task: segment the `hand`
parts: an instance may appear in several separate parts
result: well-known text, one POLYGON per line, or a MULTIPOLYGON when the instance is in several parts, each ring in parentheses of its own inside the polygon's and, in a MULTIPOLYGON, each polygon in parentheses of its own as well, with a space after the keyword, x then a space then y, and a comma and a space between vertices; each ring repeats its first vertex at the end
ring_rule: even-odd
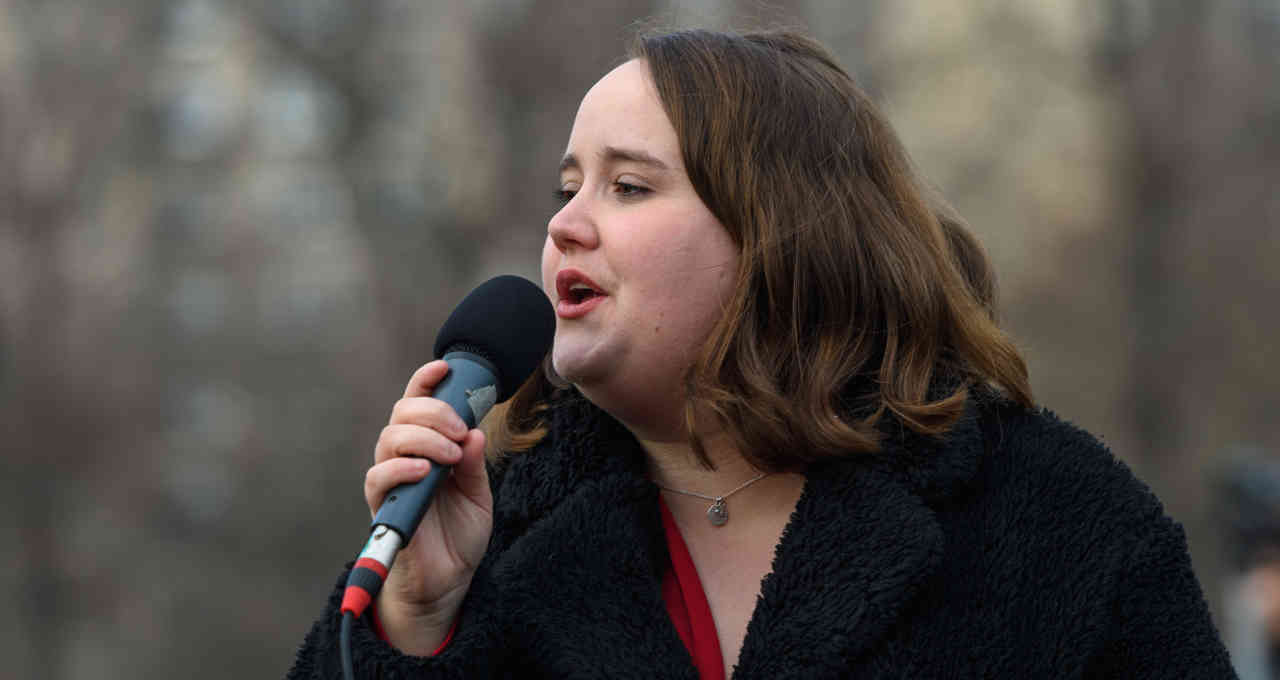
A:
POLYGON ((440 485, 431 505, 409 543, 399 552, 377 601, 378 617, 390 642, 404 652, 428 656, 443 641, 453 623, 487 545, 492 528, 492 500, 484 460, 484 435, 477 429, 468 430, 462 420, 447 403, 429 396, 450 370, 445 362, 437 359, 416 370, 375 445, 375 463, 366 474, 364 493, 371 514, 375 514, 389 491, 397 485, 421 480, 433 462, 455 465, 449 478, 440 485))

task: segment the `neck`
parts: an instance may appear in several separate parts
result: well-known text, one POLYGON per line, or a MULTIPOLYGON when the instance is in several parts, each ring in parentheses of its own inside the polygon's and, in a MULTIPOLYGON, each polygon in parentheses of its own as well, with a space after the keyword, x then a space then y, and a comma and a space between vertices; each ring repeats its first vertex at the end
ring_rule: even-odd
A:
POLYGON ((780 518, 785 524, 804 488, 804 475, 796 473, 774 473, 754 481, 762 472, 746 460, 722 432, 703 437, 704 448, 715 469, 709 469, 699 463, 687 441, 640 441, 646 453, 650 478, 661 487, 713 497, 732 495, 726 502, 731 521, 725 527, 714 527, 707 519, 710 500, 664 490, 663 498, 679 524, 692 534, 686 534, 686 541, 705 532, 713 532, 722 539, 731 539, 743 530, 750 532, 762 522, 770 525, 780 518), (748 483, 739 492, 731 493, 748 483))
POLYGON ((714 496, 724 494, 760 474, 728 441, 722 432, 702 438, 705 451, 715 469, 709 469, 699 462, 688 440, 670 441, 640 440, 641 445, 646 453, 650 476, 657 485, 714 496))

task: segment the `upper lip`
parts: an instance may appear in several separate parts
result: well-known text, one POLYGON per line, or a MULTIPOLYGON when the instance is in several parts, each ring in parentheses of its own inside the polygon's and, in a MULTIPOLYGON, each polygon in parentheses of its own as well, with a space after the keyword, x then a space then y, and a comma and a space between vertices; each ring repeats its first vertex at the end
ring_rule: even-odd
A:
POLYGON ((582 272, 572 268, 566 268, 558 272, 556 276, 556 290, 558 299, 564 300, 572 298, 572 290, 576 287, 586 286, 597 294, 605 294, 601 287, 582 272))

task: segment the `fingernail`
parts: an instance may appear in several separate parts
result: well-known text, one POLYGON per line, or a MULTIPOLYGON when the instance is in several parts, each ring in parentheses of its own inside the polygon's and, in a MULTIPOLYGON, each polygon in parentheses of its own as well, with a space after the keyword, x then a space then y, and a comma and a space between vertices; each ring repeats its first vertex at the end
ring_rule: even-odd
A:
POLYGON ((419 472, 425 472, 429 465, 429 461, 422 459, 415 459, 414 467, 414 471, 419 472))

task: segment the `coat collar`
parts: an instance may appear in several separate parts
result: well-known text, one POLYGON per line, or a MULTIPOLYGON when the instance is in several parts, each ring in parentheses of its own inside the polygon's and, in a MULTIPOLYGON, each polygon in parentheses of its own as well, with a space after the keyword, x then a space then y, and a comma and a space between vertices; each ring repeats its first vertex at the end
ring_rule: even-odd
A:
MULTIPOLYGON (((902 430, 885 438, 882 453, 827 461, 810 466, 804 491, 778 545, 771 573, 765 578, 735 671, 735 677, 806 678, 847 677, 855 662, 891 629, 940 562, 945 541, 933 509, 960 491, 976 472, 984 443, 977 423, 978 399, 971 399, 968 411, 943 443, 902 430)), ((645 478, 643 451, 621 425, 576 395, 554 409, 551 425, 557 444, 522 455, 555 457, 555 464, 514 466, 530 477, 519 485, 528 492, 509 516, 520 516, 523 534, 496 576, 509 585, 512 611, 529 612, 521 632, 556 676, 613 677, 626 668, 644 669, 644 677, 696 677, 696 672, 665 611, 659 582, 668 559, 657 509, 657 487, 645 478)))

